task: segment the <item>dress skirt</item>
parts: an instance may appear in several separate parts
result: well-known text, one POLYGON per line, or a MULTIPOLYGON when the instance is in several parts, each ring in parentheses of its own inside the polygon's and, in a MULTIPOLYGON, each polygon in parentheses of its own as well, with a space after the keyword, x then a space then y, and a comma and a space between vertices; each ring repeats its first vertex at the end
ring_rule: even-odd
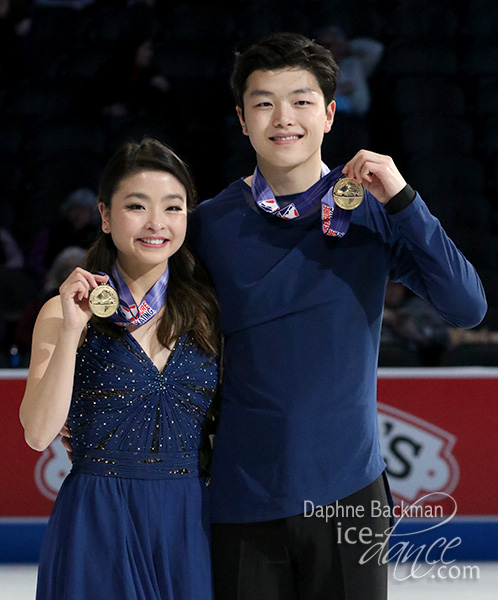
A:
POLYGON ((150 480, 100 476, 82 473, 70 473, 64 482, 55 503, 47 528, 42 548, 36 600, 212 600, 208 504, 206 497, 207 491, 204 481, 198 477, 150 480))

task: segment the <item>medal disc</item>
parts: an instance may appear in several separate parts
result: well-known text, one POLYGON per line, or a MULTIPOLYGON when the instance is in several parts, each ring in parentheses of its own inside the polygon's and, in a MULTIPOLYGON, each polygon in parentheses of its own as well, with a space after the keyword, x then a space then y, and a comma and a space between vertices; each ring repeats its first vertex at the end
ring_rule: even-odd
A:
POLYGON ((362 185, 354 179, 346 177, 342 177, 335 184, 332 191, 335 204, 345 210, 352 210, 358 207, 364 199, 364 189, 362 185))
POLYGON ((114 314, 117 310, 119 306, 119 298, 117 293, 110 285, 102 284, 92 290, 89 297, 89 306, 92 313, 99 317, 105 318, 114 314))

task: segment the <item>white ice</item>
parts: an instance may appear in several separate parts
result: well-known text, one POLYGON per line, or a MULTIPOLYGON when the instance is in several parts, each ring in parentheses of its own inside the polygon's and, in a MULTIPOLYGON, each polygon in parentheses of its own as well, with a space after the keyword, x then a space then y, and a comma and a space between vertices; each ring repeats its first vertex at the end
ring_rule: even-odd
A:
MULTIPOLYGON (((390 575, 389 600, 446 600, 496 600, 498 596, 498 562, 475 563, 452 563, 451 571, 443 572, 439 574, 418 572, 413 575, 410 571, 408 566, 394 572, 391 566, 390 575)), ((36 583, 36 565, 14 565, 0 564, 0 600, 34 600, 36 583)))

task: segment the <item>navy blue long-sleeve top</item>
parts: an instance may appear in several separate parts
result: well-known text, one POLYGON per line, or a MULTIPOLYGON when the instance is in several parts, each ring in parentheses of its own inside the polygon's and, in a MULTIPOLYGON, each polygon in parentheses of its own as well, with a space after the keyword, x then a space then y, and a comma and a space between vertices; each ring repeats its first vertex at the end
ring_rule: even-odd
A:
POLYGON ((411 203, 393 216, 368 192, 362 205, 354 210, 348 232, 343 238, 322 235, 319 206, 312 214, 290 221, 279 219, 256 208, 248 185, 240 178, 214 198, 201 203, 190 217, 188 238, 213 277, 221 308, 225 348, 223 394, 221 416, 215 443, 211 482, 213 522, 250 522, 280 518, 303 513, 305 499, 322 506, 352 494, 375 480, 385 468, 379 444, 376 410, 376 378, 379 341, 387 277, 400 281, 435 307, 439 314, 452 325, 470 328, 480 323, 486 311, 485 296, 477 273, 450 240, 418 194, 411 203))

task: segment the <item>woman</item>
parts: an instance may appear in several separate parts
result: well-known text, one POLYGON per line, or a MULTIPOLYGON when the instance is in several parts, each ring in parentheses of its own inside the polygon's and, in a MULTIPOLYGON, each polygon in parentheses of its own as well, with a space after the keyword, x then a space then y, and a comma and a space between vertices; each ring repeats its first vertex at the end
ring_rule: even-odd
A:
POLYGON ((103 229, 87 256, 86 269, 76 268, 60 288, 60 295, 48 301, 41 310, 35 326, 30 370, 20 413, 27 443, 40 452, 51 443, 68 419, 73 451, 73 470, 63 483, 50 518, 40 558, 37 600, 157 599, 204 600, 212 599, 207 507, 205 501, 205 486, 199 472, 199 452, 206 413, 217 386, 218 318, 215 295, 184 243, 188 213, 194 203, 194 188, 187 167, 171 150, 153 139, 144 139, 141 144, 127 143, 113 155, 102 176, 98 199, 103 229), (92 316, 89 300, 94 287, 101 298, 110 291, 101 284, 111 284, 119 293, 119 310, 107 319, 92 316))

